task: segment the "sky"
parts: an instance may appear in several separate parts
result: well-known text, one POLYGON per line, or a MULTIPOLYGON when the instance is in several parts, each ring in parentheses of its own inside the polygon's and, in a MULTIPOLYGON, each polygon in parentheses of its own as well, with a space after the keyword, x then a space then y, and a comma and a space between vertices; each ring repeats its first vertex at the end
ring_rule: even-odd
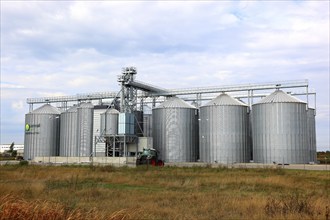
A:
POLYGON ((318 150, 330 150, 329 129, 329 64, 329 1, 166 1, 1 1, 1 144, 14 142, 18 144, 24 142, 24 115, 30 110, 25 99, 37 97, 70 95, 93 92, 119 91, 117 79, 122 67, 135 66, 138 72, 137 79, 164 88, 177 88, 198 87, 308 79, 310 88, 317 93, 317 107, 316 126, 318 150))

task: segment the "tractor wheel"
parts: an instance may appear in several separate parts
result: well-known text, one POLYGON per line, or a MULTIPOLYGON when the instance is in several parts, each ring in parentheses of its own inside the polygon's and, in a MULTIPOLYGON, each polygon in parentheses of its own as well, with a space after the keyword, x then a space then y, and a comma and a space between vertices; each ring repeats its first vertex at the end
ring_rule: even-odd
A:
POLYGON ((158 160, 158 164, 156 165, 163 167, 164 166, 164 162, 162 160, 158 160))

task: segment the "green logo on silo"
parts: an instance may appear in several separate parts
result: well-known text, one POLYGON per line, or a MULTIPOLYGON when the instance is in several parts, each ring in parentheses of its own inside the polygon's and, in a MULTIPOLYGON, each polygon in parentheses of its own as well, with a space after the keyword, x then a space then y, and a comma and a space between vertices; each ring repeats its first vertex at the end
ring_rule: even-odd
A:
POLYGON ((28 131, 30 130, 30 125, 27 123, 25 126, 25 130, 28 131))

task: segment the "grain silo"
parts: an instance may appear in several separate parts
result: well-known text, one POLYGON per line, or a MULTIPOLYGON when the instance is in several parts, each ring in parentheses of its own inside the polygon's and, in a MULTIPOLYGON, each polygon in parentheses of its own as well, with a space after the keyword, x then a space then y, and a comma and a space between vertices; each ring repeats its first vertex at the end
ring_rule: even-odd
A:
POLYGON ((274 163, 295 164, 308 163, 309 155, 307 139, 308 135, 307 122, 307 115, 306 104, 296 98, 291 96, 280 90, 279 89, 252 106, 252 126, 253 148, 253 161, 259 163, 274 163))
POLYGON ((25 115, 25 129, 24 152, 24 159, 28 160, 32 160, 36 157, 47 156, 57 156, 59 152, 59 143, 60 121, 60 111, 56 108, 48 104, 46 104, 25 115))
POLYGON ((78 144, 77 146, 78 141, 77 126, 78 122, 77 117, 77 106, 74 106, 62 113, 61 112, 60 129, 60 151, 59 155, 62 156, 71 157, 75 157, 79 156, 78 152, 78 144))
POLYGON ((89 103, 82 103, 78 106, 77 111, 77 116, 78 122, 77 126, 78 138, 78 156, 81 156, 86 157, 91 156, 92 152, 93 134, 93 114, 94 108, 93 104, 89 103))
POLYGON ((160 153, 160 158, 167 162, 194 162, 197 158, 198 141, 196 141, 196 137, 198 134, 198 128, 196 120, 197 109, 193 106, 176 97, 171 97, 161 104, 152 110, 153 119, 153 123, 152 127, 153 131, 153 145, 160 153))
POLYGON ((239 163, 248 162, 250 159, 249 132, 249 121, 248 106, 226 94, 222 93, 217 97, 200 108, 199 132, 200 136, 199 140, 200 144, 200 159, 202 162, 213 163, 239 163))
POLYGON ((316 114, 315 109, 311 108, 308 109, 307 118, 308 137, 309 161, 309 162, 313 162, 315 163, 317 162, 316 147, 316 135, 315 120, 315 116, 316 114))
POLYGON ((115 109, 108 109, 107 111, 101 114, 101 125, 100 130, 102 135, 105 136, 115 135, 118 134, 118 123, 119 111, 118 111, 115 109))

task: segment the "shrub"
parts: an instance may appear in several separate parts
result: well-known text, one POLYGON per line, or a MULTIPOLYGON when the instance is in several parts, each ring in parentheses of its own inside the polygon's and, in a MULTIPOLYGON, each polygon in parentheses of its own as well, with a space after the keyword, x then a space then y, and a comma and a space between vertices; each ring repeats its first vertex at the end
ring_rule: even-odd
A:
POLYGON ((19 163, 20 166, 25 166, 29 165, 29 162, 25 160, 21 160, 19 163))

